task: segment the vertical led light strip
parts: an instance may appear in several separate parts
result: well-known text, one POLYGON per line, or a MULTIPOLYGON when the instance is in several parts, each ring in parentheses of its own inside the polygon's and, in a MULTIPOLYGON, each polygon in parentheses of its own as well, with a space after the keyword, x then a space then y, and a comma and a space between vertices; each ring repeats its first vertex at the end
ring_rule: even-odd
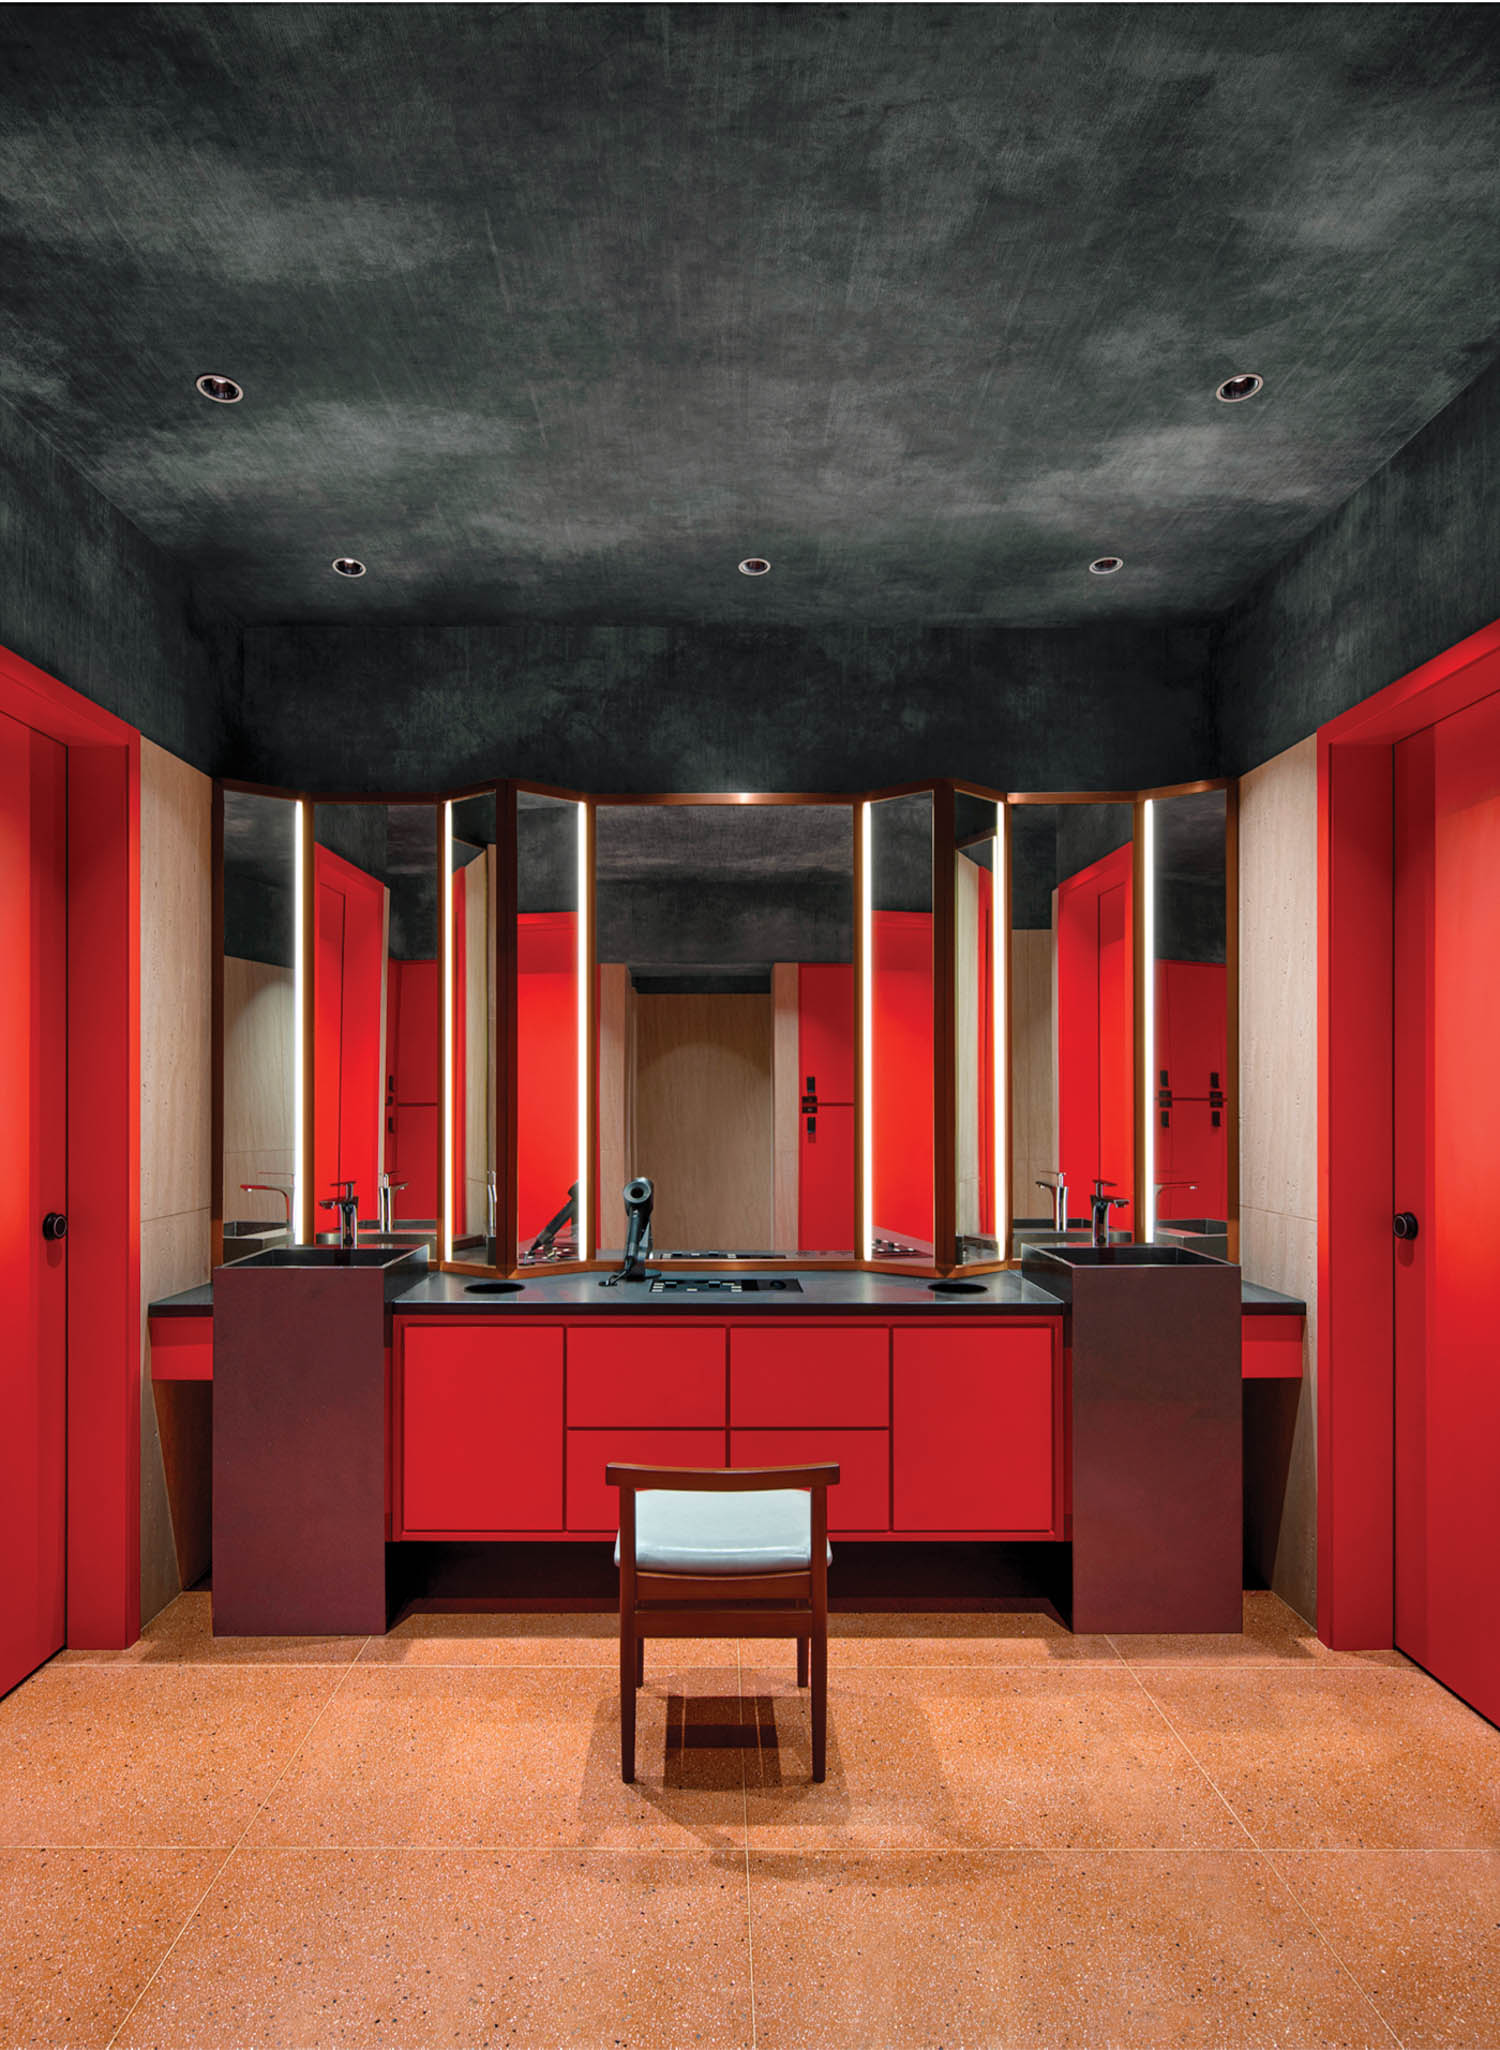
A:
POLYGON ((1140 915, 1142 926, 1142 1055, 1143 1097, 1140 1114, 1143 1120, 1144 1143, 1142 1148, 1143 1174, 1141 1236, 1148 1244, 1156 1238, 1156 1036, 1154 800, 1146 799, 1142 805, 1142 879, 1140 915))
POLYGON ((305 1147, 306 1057, 305 1030, 306 1009, 305 914, 304 903, 305 869, 304 839, 305 809, 302 799, 295 802, 294 833, 294 1039, 293 1180, 290 1242, 303 1244, 303 1195, 306 1171, 305 1147))
POLYGON ((1008 1131, 1010 1079, 1007 1057, 1007 985, 1009 942, 1009 856, 1006 805, 997 801, 992 878, 992 1093, 994 1138, 993 1199, 997 1259, 1008 1258, 1010 1242, 1010 1194, 1008 1164, 1009 1138, 1008 1131))
POLYGON ((578 1258, 584 1257, 589 1240, 590 1163, 588 1159, 589 985, 591 904, 588 889, 588 805, 577 804, 577 957, 576 990, 577 1045, 576 1056, 577 1080, 577 1191, 574 1226, 578 1258))
POLYGON ((454 1162, 454 987, 453 903, 452 886, 452 800, 444 800, 439 916, 442 935, 442 1033, 443 1061, 442 1164, 441 1204, 443 1260, 453 1260, 454 1162))
POLYGON ((861 1110, 862 1145, 862 1183, 861 1254, 864 1259, 873 1258, 874 1174, 873 1090, 873 959, 872 804, 865 801, 861 807, 861 901, 860 905, 861 961, 860 1017, 862 1063, 861 1110))

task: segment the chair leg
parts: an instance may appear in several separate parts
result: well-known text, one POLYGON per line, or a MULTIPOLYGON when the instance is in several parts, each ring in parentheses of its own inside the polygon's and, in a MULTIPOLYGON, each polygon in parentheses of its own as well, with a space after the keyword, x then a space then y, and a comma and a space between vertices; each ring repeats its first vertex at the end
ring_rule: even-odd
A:
POLYGON ((638 1637, 636 1644, 636 1686, 640 1687, 644 1683, 645 1673, 645 1637, 638 1637))
POLYGON ((796 1685, 800 1688, 807 1688, 809 1673, 809 1639, 799 1636, 796 1641, 797 1671, 796 1685))
POLYGON ((822 1783, 826 1775, 827 1671, 827 1641, 825 1628, 822 1632, 815 1631, 810 1645, 811 1692, 812 1781, 822 1783))
POLYGON ((638 1642, 626 1616, 622 1615, 620 1637, 621 1778, 625 1783, 633 1783, 635 1779, 635 1738, 636 1704, 635 1696, 638 1650, 638 1642))

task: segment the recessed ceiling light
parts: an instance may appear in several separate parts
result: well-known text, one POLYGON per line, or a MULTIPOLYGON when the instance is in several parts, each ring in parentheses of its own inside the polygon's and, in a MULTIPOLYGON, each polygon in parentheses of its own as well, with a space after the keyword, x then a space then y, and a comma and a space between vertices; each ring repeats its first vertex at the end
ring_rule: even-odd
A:
POLYGON ((1253 397, 1263 389, 1264 379, 1257 373, 1241 373, 1227 379, 1216 388, 1216 399, 1226 403, 1238 403, 1253 397))
POLYGON ((218 403, 231 404, 239 402, 243 396, 243 389, 235 380, 220 374, 206 373, 196 379, 196 388, 201 395, 218 403))
POLYGON ((767 559, 750 557, 743 560, 738 564, 739 572, 745 575, 755 577, 762 576, 769 572, 771 565, 767 559))
POLYGON ((340 576, 348 578, 358 578, 366 575, 366 565, 355 558, 342 556, 333 560, 331 567, 340 576))
POLYGON ((1100 576, 1111 575, 1119 571, 1123 566, 1123 558, 1111 554, 1094 559, 1088 566, 1091 574, 1100 576))

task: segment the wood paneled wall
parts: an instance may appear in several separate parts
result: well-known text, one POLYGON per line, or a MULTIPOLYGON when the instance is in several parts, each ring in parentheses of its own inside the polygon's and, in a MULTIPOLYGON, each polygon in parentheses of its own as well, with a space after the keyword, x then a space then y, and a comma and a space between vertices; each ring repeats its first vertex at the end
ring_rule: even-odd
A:
POLYGON ((1316 1465, 1315 1461, 1318 1189, 1317 1180, 1317 738, 1310 737, 1241 778, 1239 832, 1241 1170, 1241 1261, 1246 1278, 1306 1299, 1308 1306, 1303 1380, 1247 1383, 1245 1424, 1247 1568, 1309 1620, 1316 1614, 1316 1465))
POLYGON ((242 1184, 260 1182, 290 1188, 294 1171, 295 1037, 295 980, 292 968, 227 957, 224 963, 224 1218, 278 1220, 282 1209, 275 1196, 245 1192, 242 1184))
POLYGON ((208 1279, 210 1270, 211 996, 211 780, 147 740, 141 743, 141 1449, 141 1614, 143 1623, 208 1568, 211 1384, 175 1383, 152 1388, 144 1310, 149 1301, 208 1279))
POLYGON ((645 995, 635 994, 634 1149, 629 1172, 651 1176, 656 1185, 654 1240, 660 1248, 750 1250, 769 1247, 773 1228, 773 1003, 770 995, 645 995))

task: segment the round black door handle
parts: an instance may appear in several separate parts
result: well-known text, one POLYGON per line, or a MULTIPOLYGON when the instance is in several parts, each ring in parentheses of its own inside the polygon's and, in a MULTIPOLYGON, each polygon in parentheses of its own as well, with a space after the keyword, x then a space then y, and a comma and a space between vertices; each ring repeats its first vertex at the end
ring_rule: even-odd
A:
POLYGON ((1393 1227, 1396 1238, 1408 1241, 1415 1240, 1419 1233, 1419 1221, 1415 1215, 1407 1210, 1394 1215, 1393 1227))
POLYGON ((67 1217, 63 1213, 52 1212, 46 1214, 42 1221, 42 1235, 45 1241, 57 1241, 66 1237, 68 1228, 67 1217))

